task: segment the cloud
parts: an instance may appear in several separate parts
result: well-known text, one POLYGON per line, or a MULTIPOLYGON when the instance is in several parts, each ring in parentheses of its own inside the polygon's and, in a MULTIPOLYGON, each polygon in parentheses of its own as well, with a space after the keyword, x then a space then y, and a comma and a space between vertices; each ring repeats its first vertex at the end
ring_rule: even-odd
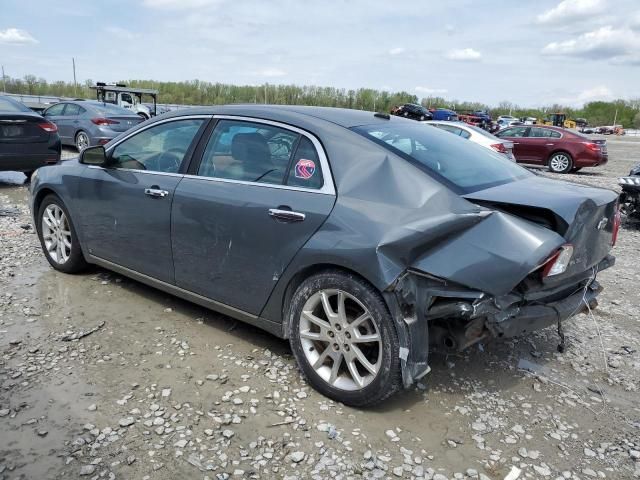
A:
POLYGON ((627 27, 616 29, 611 26, 605 26, 596 30, 582 34, 575 38, 565 41, 548 43, 542 50, 542 54, 552 56, 562 56, 583 58, 595 60, 607 59, 624 64, 626 59, 631 59, 640 48, 640 34, 627 27))
POLYGON ((281 77, 287 75, 287 72, 277 68, 267 68, 257 72, 260 76, 269 77, 281 77))
POLYGON ((194 9, 218 5, 223 2, 220 0, 143 0, 143 5, 147 7, 159 9, 172 10, 194 9))
POLYGON ((432 95, 435 94, 444 94, 448 92, 448 90, 447 89, 439 88, 433 88, 422 86, 416 86, 415 89, 416 92, 432 95))
POLYGON ((24 30, 19 29, 15 28, 9 28, 5 30, 0 30, 0 43, 16 45, 36 44, 39 43, 31 34, 24 30))
POLYGON ((405 52, 405 48, 401 47, 395 47, 397 48, 393 48, 387 52, 391 55, 397 55, 401 54, 405 52))
POLYGON ((120 39, 127 40, 131 40, 139 37, 140 34, 132 32, 123 28, 115 26, 109 26, 104 28, 104 31, 120 39))
POLYGON ((614 99, 613 93, 606 85, 601 85, 583 90, 576 95, 562 97, 557 99, 555 103, 579 108, 583 106, 584 104, 595 101, 609 101, 614 99))
POLYGON ((460 61, 475 61, 480 60, 482 56, 480 52, 472 48, 466 48, 462 49, 458 49, 450 50, 445 54, 445 57, 451 60, 460 61))
POLYGON ((602 0, 563 0, 556 6, 544 12, 537 17, 537 22, 545 24, 552 24, 572 22, 590 17, 598 14, 605 10, 605 2, 602 0))

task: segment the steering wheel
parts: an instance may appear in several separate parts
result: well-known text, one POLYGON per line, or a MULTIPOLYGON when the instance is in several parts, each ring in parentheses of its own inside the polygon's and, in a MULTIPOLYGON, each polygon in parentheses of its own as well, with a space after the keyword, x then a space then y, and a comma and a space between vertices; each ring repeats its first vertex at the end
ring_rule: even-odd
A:
POLYGON ((173 148, 166 151, 163 151, 157 158, 154 163, 155 163, 158 171, 169 173, 176 173, 179 169, 182 162, 180 157, 184 155, 184 153, 181 149, 177 148, 173 148))

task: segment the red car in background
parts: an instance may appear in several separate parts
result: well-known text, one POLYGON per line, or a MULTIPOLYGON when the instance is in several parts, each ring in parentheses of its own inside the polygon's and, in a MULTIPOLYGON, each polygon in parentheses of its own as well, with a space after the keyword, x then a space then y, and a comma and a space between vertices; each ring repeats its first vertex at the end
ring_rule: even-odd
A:
POLYGON ((591 139, 579 133, 559 127, 522 125, 505 128, 495 135, 500 138, 511 140, 514 144, 513 152, 517 162, 522 163, 548 166, 549 170, 556 173, 564 173, 575 172, 584 167, 592 167, 605 164, 608 160, 606 141, 598 139, 591 139))

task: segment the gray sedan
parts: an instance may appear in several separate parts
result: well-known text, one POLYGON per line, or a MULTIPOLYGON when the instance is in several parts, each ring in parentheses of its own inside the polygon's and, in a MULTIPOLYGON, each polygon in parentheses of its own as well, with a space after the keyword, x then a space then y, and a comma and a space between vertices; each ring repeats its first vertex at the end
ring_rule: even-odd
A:
POLYGON ((287 338, 306 379, 323 394, 349 405, 362 406, 378 403, 429 372, 429 344, 436 342, 451 350, 461 350, 477 342, 520 335, 552 325, 562 333, 562 322, 594 304, 600 288, 595 275, 615 262, 609 254, 619 227, 615 192, 541 178, 482 147, 438 129, 389 115, 329 108, 281 106, 226 106, 173 112, 147 122, 104 146, 85 149, 79 159, 37 170, 31 185, 31 207, 44 254, 53 268, 66 273, 78 273, 93 263, 287 338))
POLYGON ((128 110, 111 104, 94 101, 74 101, 58 103, 48 108, 43 112, 43 116, 58 127, 59 136, 63 145, 71 145, 76 147, 79 152, 90 146, 104 145, 117 136, 145 120, 128 110))

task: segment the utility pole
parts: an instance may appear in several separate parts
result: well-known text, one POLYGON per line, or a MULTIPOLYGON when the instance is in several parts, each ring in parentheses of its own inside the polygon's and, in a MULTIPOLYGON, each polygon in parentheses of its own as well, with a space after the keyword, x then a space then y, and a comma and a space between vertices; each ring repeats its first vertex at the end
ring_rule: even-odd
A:
POLYGON ((1 66, 2 76, 3 92, 7 93, 6 92, 6 87, 5 74, 4 67, 3 65, 1 66))
POLYGON ((267 104, 267 83, 265 83, 264 88, 264 93, 265 99, 264 103, 267 104))
POLYGON ((77 96, 77 87, 76 72, 75 59, 73 56, 72 58, 73 71, 74 85, 74 96, 78 97, 77 96))
POLYGON ((614 119, 613 125, 614 129, 617 121, 617 119, 618 109, 616 107, 614 119))

